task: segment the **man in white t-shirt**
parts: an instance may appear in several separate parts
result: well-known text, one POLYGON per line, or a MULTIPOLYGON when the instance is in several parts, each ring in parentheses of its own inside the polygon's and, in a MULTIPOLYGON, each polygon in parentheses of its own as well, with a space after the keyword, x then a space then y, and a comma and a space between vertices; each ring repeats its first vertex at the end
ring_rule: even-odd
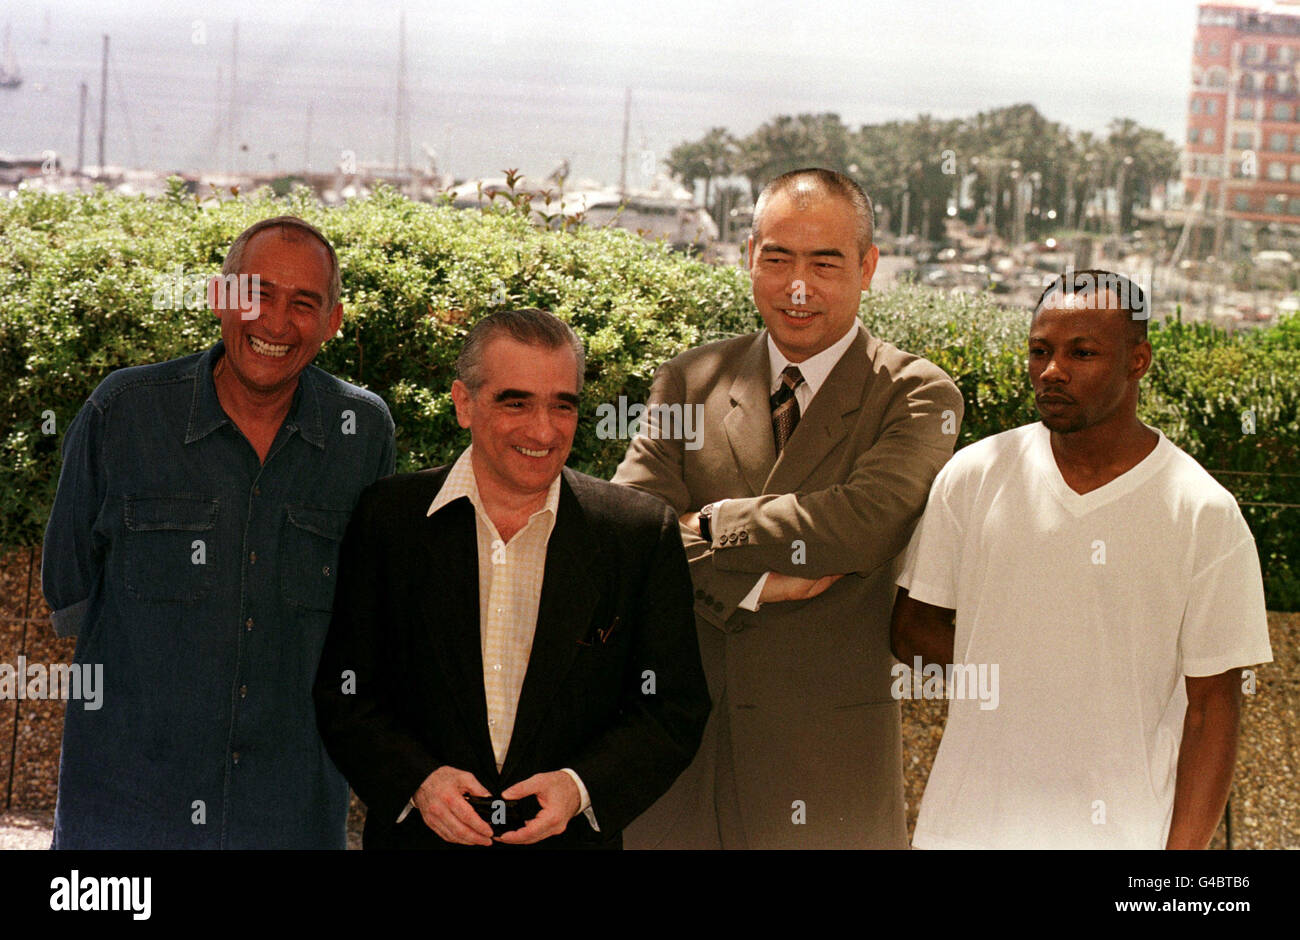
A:
POLYGON ((1271 660, 1260 568, 1253 538, 1233 498, 1197 462, 1136 417, 1139 382, 1151 364, 1146 299, 1137 285, 1109 272, 1080 271, 1058 278, 1045 290, 1033 314, 1027 360, 1041 422, 992 436, 959 451, 938 475, 905 558, 891 629, 891 648, 915 675, 898 666, 896 695, 945 695, 951 696, 947 725, 923 799, 912 845, 919 848, 1206 848, 1226 805, 1235 761, 1243 667, 1271 660))

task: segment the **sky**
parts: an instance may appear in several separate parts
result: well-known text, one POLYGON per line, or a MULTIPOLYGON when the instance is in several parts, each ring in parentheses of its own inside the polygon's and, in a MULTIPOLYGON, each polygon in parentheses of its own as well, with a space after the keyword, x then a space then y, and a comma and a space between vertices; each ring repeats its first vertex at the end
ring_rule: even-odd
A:
POLYGON ((215 0, 194 4, 173 0, 13 0, 0 4, 0 21, 11 21, 24 73, 31 80, 49 65, 41 96, 0 95, 0 151, 74 147, 78 79, 98 90, 98 32, 112 34, 114 70, 126 104, 109 108, 112 128, 118 161, 163 164, 203 161, 223 116, 215 71, 228 83, 232 25, 239 22, 241 122, 258 135, 244 167, 263 169, 272 149, 280 162, 325 163, 332 149, 354 149, 362 159, 391 157, 399 10, 407 13, 407 68, 413 147, 426 144, 458 175, 483 173, 509 158, 543 172, 562 157, 606 179, 617 170, 624 90, 633 90, 632 148, 666 149, 718 125, 743 135, 778 113, 835 112, 850 126, 929 114, 942 119, 1027 101, 1075 130, 1101 131, 1116 116, 1132 117, 1182 143, 1196 5, 1192 0, 982 0, 759 2, 568 0, 561 3, 500 0, 488 7, 407 0, 215 0), (34 44, 48 10, 54 41, 46 47, 34 44), (314 121, 304 127, 307 98, 314 100, 314 121))

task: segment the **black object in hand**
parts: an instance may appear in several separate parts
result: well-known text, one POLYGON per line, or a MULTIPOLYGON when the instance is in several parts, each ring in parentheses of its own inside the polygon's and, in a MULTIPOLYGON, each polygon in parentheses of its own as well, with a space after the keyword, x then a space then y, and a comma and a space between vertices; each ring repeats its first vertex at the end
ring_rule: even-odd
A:
POLYGON ((478 815, 492 827, 494 836, 499 836, 506 832, 520 829, 541 811, 541 805, 535 794, 531 794, 520 799, 508 800, 497 796, 479 797, 466 794, 466 799, 478 815))

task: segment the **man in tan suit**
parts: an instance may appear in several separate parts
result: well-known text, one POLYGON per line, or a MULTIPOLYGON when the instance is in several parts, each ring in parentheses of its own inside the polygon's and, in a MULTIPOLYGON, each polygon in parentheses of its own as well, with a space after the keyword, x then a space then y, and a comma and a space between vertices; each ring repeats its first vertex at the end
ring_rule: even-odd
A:
POLYGON ((625 832, 627 848, 906 848, 899 703, 891 695, 889 628, 897 561, 924 506, 931 481, 953 451, 963 409, 960 393, 941 369, 870 335, 857 319, 862 291, 868 288, 877 263, 870 201, 856 183, 837 173, 818 169, 791 172, 771 182, 759 196, 748 250, 755 302, 768 329, 687 351, 658 370, 650 395, 646 433, 634 439, 613 480, 659 495, 679 514, 694 585, 698 636, 714 706, 699 753, 671 790, 625 832), (660 419, 675 408, 695 407, 700 440, 677 440, 660 419))

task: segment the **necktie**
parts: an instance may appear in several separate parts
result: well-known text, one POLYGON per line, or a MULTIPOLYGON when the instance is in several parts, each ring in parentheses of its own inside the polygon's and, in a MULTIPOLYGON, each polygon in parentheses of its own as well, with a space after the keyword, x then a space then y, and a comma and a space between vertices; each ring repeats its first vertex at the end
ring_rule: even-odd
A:
POLYGON ((795 390, 804 380, 797 366, 788 365, 781 374, 781 384, 771 397, 772 421, 777 454, 779 455, 792 434, 800 418, 800 410, 795 394, 795 390))

